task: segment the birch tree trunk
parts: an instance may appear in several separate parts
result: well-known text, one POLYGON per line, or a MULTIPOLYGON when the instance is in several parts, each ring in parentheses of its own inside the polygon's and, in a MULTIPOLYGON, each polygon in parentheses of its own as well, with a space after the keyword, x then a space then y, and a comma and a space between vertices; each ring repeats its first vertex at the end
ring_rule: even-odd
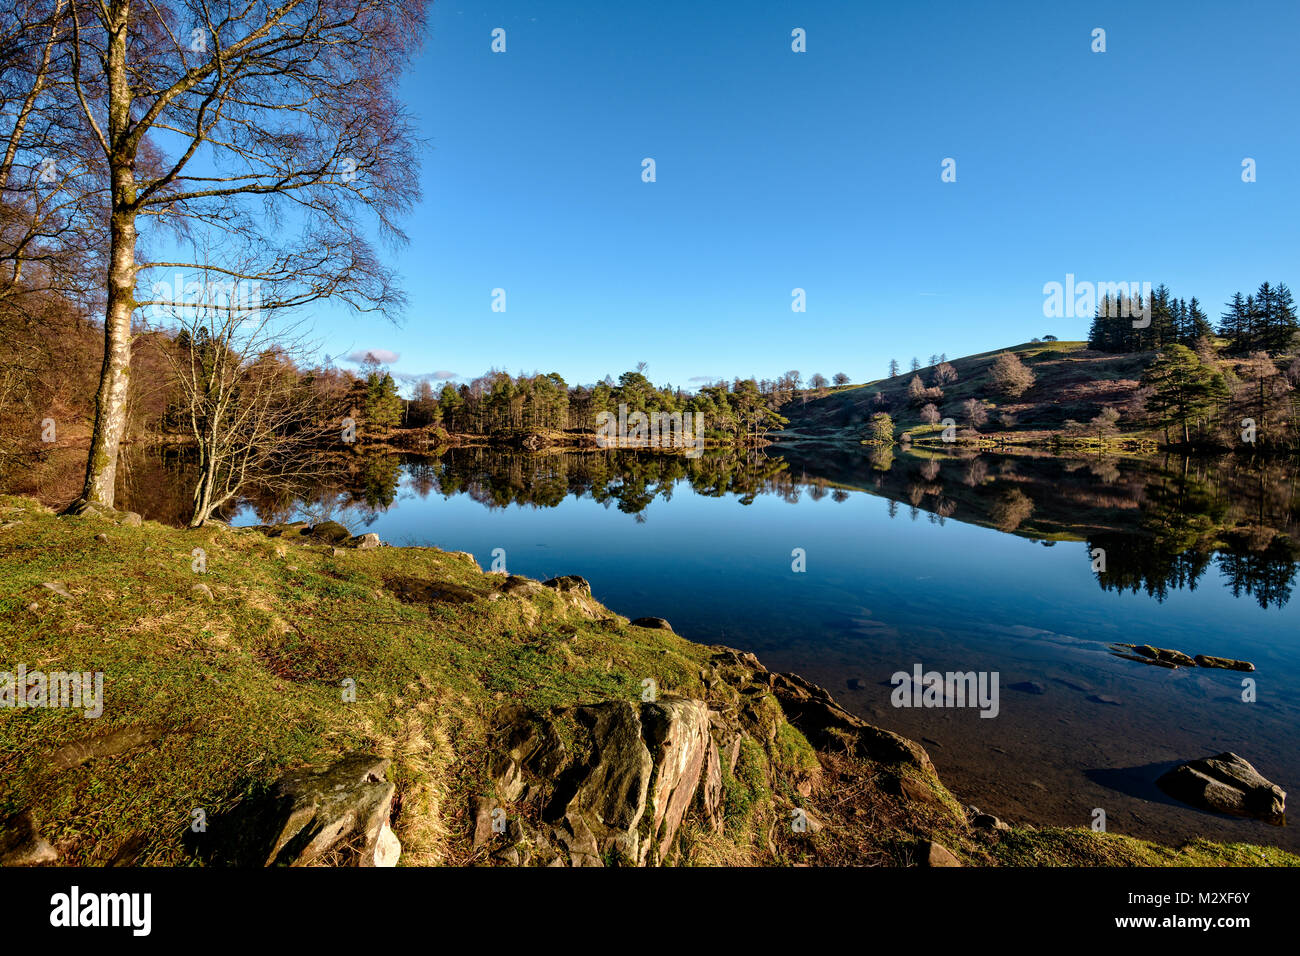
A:
POLYGON ((105 323, 105 347, 100 382, 96 395, 96 412, 82 496, 72 507, 79 510, 87 505, 113 506, 119 450, 127 426, 127 405, 131 352, 131 318, 135 306, 136 186, 134 172, 135 148, 130 129, 131 94, 126 67, 126 39, 130 0, 115 0, 110 5, 110 31, 105 64, 108 82, 108 138, 112 201, 105 323))

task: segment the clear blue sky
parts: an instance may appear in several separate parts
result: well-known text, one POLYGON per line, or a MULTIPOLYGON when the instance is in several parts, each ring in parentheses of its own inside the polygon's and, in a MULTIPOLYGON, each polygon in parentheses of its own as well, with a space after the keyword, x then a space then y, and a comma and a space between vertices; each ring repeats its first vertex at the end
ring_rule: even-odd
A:
POLYGON ((1088 320, 1043 318, 1043 284, 1073 273, 1081 280, 1167 282, 1178 296, 1199 296, 1213 318, 1231 292, 1278 279, 1299 287, 1300 135, 1297 131, 1299 2, 848 2, 460 2, 434 2, 426 49, 402 91, 429 145, 422 166, 423 201, 406 225, 412 242, 393 255, 411 302, 399 325, 325 311, 314 318, 325 351, 389 349, 399 374, 559 371, 571 383, 588 383, 647 361, 652 379, 690 387, 700 378, 845 371, 857 382, 882 376, 888 359, 969 354, 1042 336, 1085 338, 1088 320), (506 29, 507 53, 491 53, 491 30, 506 29), (807 312, 790 311, 794 287, 807 290, 807 312), (807 32, 807 53, 791 52, 791 30, 807 32), (941 183, 941 161, 957 161, 957 182, 941 183), (644 157, 657 161, 657 183, 640 179, 644 157), (1242 183, 1243 158, 1257 161, 1257 182, 1242 183), (506 289, 507 312, 491 312, 491 292, 506 289), (1106 29, 1106 53, 1090 50, 1095 27, 1106 29))

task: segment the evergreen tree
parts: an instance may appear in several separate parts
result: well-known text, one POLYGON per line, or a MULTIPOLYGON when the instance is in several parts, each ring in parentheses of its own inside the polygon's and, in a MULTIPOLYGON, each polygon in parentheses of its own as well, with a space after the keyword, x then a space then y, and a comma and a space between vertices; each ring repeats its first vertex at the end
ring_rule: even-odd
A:
POLYGON ((1181 427, 1184 443, 1190 443, 1190 424, 1207 416, 1212 408, 1230 397, 1222 372, 1205 364, 1189 348, 1175 344, 1166 348, 1143 374, 1142 383, 1154 389, 1151 406, 1164 430, 1168 444, 1170 426, 1181 427))
POLYGON ((1202 309, 1198 299, 1194 296, 1189 303, 1185 319, 1183 344, 1192 345, 1213 334, 1213 329, 1207 315, 1202 309))
POLYGON ((1281 352, 1289 350, 1292 346, 1297 332, 1300 328, 1297 321, 1294 299, 1288 287, 1283 283, 1279 283, 1271 292, 1268 318, 1260 332, 1257 344, 1260 349, 1272 352, 1281 352))
POLYGON ((1226 311, 1222 314, 1217 333, 1228 340, 1228 347, 1230 351, 1238 351, 1244 348, 1243 339, 1248 324, 1246 303, 1238 291, 1226 306, 1226 311))
POLYGON ((364 386, 361 405, 361 415, 368 424, 380 427, 387 427, 396 425, 401 421, 404 405, 391 374, 386 371, 374 370, 367 375, 364 386))

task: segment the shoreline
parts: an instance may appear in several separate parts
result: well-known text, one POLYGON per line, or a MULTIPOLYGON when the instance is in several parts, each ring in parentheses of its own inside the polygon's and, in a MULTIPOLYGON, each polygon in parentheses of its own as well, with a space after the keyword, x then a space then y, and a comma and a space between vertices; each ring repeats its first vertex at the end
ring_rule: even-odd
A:
MULTIPOLYGON (((597 602, 582 578, 543 581, 484 572, 463 553, 381 545, 376 538, 327 540, 287 527, 274 533, 218 526, 188 532, 118 515, 57 518, 29 499, 5 498, 12 526, 0 541, 7 575, 29 606, 10 627, 16 652, 34 657, 50 631, 61 634, 66 664, 108 673, 104 726, 124 729, 166 716, 153 748, 89 763, 91 777, 128 770, 134 795, 107 790, 103 799, 139 806, 138 814, 110 825, 149 836, 144 862, 181 864, 189 853, 156 825, 172 814, 176 786, 197 787, 216 811, 229 811, 258 779, 266 787, 286 768, 316 763, 356 745, 392 753, 404 797, 392 826, 415 864, 542 860, 563 850, 544 807, 515 792, 515 777, 498 775, 492 755, 515 752, 497 737, 503 712, 564 734, 586 733, 572 715, 640 700, 642 734, 651 735, 656 705, 642 696, 649 673, 674 721, 702 711, 707 717, 696 780, 682 783, 686 807, 653 858, 731 865, 912 865, 949 857, 965 865, 1223 863, 1300 862, 1282 850, 1198 841, 1178 850, 1123 836, 977 820, 947 791, 922 745, 855 717, 827 691, 797 675, 773 673, 747 653, 689 642, 655 619, 626 620, 597 602), (474 844, 473 798, 493 791, 521 820, 512 855, 474 844), (424 739, 447 741, 413 756, 399 742, 414 719, 424 739), (337 701, 339 676, 356 674, 357 702, 337 701), (42 588, 55 556, 66 598, 42 588), (197 544, 207 554, 205 578, 195 578, 189 554, 197 544), (816 823, 812 831, 791 831, 783 821, 797 811, 816 823), (175 698, 169 717, 144 701, 175 698), (847 788, 858 795, 846 803, 833 795, 847 788), (419 700, 447 702, 426 712, 419 700), (411 697, 399 711, 384 702, 411 697), (710 812, 696 792, 715 797, 710 812), (706 772, 720 752, 723 769, 706 772), (320 728, 304 737, 295 727, 320 728), (357 644, 358 628, 372 640, 357 644)), ((15 810, 27 805, 59 830, 75 824, 79 782, 46 766, 50 747, 75 745, 91 729, 58 711, 42 712, 21 737, 0 741, 25 753, 0 798, 15 810)), ((122 834, 59 847, 69 861, 92 864, 122 834)), ((516 773, 539 792, 550 789, 534 766, 521 758, 516 773)), ((599 832, 605 864, 630 836, 599 832)))

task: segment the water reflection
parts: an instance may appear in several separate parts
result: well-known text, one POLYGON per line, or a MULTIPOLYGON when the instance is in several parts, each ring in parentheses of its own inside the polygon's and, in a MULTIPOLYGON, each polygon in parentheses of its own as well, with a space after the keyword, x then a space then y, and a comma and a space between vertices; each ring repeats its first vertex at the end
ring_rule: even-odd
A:
MULTIPOLYGON (((761 494, 795 503, 803 497, 844 502, 855 489, 888 499, 891 518, 905 509, 910 519, 975 524, 1045 543, 1082 542, 1080 557, 1103 590, 1144 593, 1162 603, 1174 590, 1198 588, 1213 565, 1232 595, 1252 599, 1262 607, 1282 608, 1290 599, 1300 558, 1300 507, 1296 462, 1174 459, 1065 459, 1044 455, 978 454, 939 456, 892 449, 863 451, 841 447, 777 446, 762 450, 710 450, 696 459, 626 451, 591 451, 530 454, 486 448, 455 448, 438 457, 342 454, 309 487, 252 488, 245 501, 225 513, 227 520, 239 512, 263 524, 300 516, 341 518, 365 526, 396 503, 402 483, 418 498, 465 496, 491 510, 516 505, 552 509, 569 497, 588 498, 642 522, 683 483, 696 494, 751 504, 761 494)), ((123 486, 130 507, 158 520, 182 524, 188 512, 188 454, 176 449, 132 456, 123 486)))

